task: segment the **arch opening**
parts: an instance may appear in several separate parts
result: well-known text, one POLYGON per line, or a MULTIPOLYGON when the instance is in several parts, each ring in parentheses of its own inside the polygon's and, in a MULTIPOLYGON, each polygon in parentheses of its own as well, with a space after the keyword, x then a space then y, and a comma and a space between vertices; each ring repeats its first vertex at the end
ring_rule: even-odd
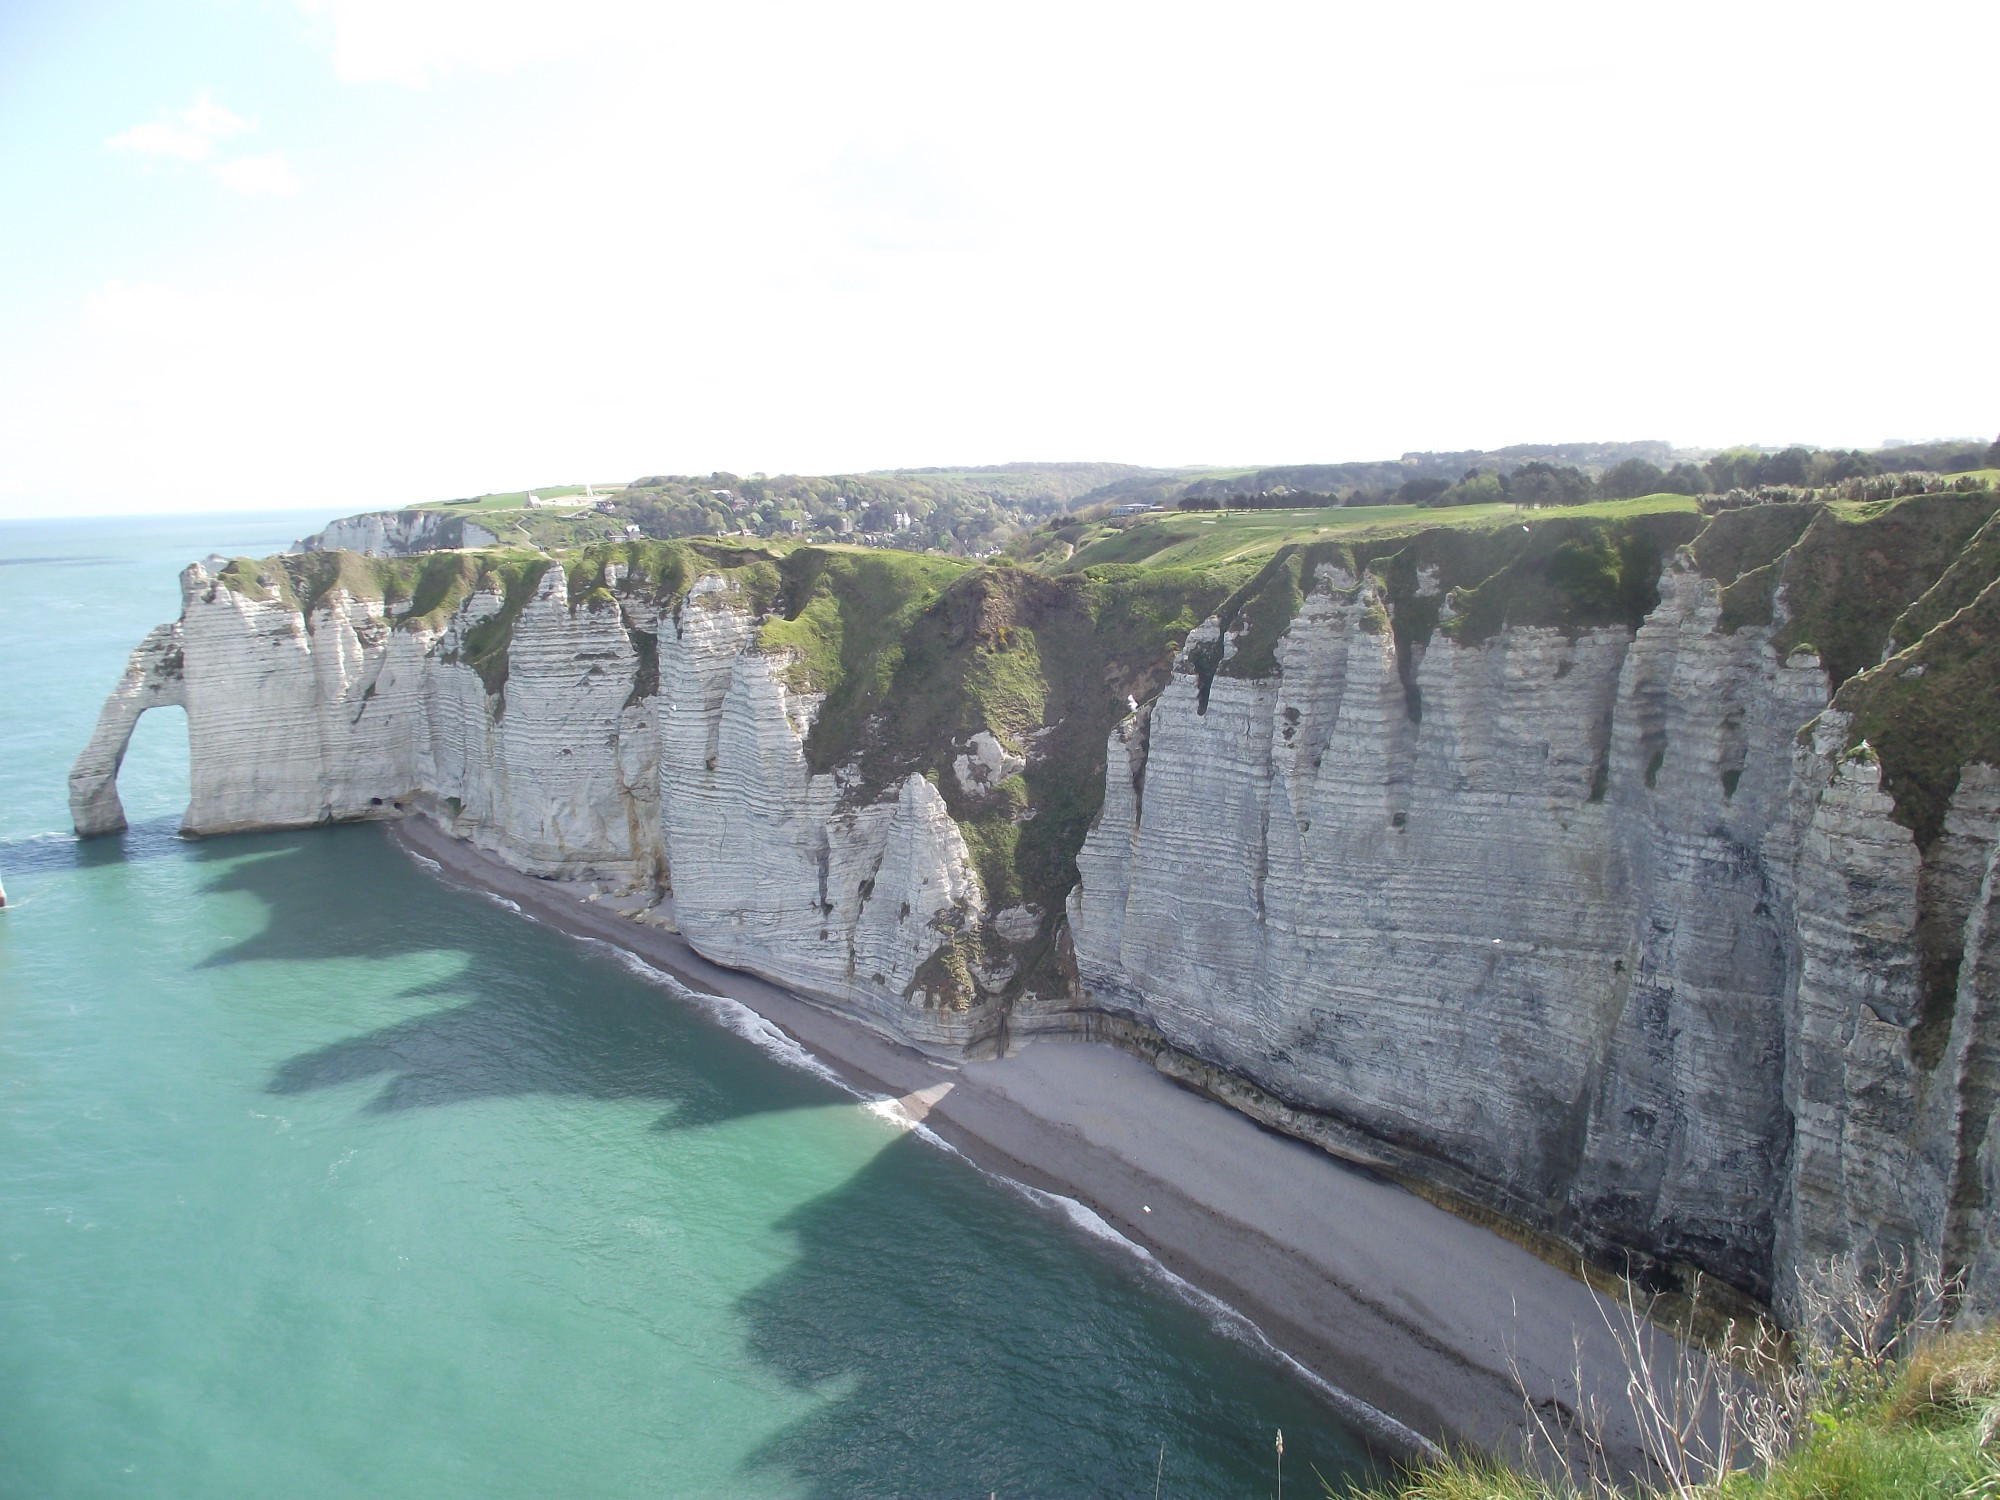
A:
POLYGON ((145 824, 171 817, 178 823, 185 815, 191 796, 189 736, 186 710, 178 704, 164 704, 138 718, 116 777, 116 792, 131 824, 145 824))
MULTIPOLYGON (((119 774, 140 717, 152 709, 169 705, 186 709, 180 627, 177 623, 156 627, 130 656, 124 675, 103 706, 94 733, 70 771, 69 787, 72 821, 79 836, 114 833, 127 827, 127 818, 119 793, 119 774)), ((178 727, 155 723, 143 738, 145 769, 135 783, 134 792, 145 796, 148 815, 154 815, 161 789, 177 775, 184 808, 189 779, 185 712, 178 727), (173 734, 179 733, 177 755, 173 734)))

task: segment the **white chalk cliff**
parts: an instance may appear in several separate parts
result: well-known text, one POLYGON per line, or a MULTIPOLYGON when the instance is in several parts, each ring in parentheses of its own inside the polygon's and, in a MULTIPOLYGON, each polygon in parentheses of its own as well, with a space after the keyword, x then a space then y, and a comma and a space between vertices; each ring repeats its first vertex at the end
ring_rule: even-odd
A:
MULTIPOLYGON (((1976 1299, 2000 1303, 2000 991, 2000 773, 1968 766, 1931 859, 1895 817, 1874 759, 1853 753, 1818 656, 1778 650, 1779 623, 1724 629, 1718 585, 1680 553, 1639 630, 1507 628, 1471 644, 1443 632, 1399 647, 1378 579, 1320 565, 1268 671, 1235 675, 1236 640, 1213 621, 1192 635, 1166 688, 1111 735, 1101 815, 1079 854, 1067 911, 1074 1014, 1117 1016, 1164 1042, 1163 1066, 1212 1068, 1204 1083, 1286 1128, 1609 1255, 1694 1264, 1767 1296, 1801 1263, 1839 1250, 1928 1245, 1968 1269, 1976 1299), (1925 951, 1962 953, 1949 1025, 1926 1032, 1919 971, 1925 951)), ((470 633, 508 605, 499 591, 472 594, 436 629, 340 588, 301 610, 224 583, 197 565, 183 574, 184 612, 137 648, 70 780, 79 832, 122 827, 114 777, 134 720, 158 702, 186 707, 193 758, 191 833, 424 813, 530 872, 673 890, 677 924, 704 956, 769 976, 926 1046, 989 1042, 1006 1008, 1004 975, 981 970, 980 943, 1033 935, 1032 913, 992 912, 939 786, 914 773, 867 797, 805 755, 818 704, 758 642, 757 613, 725 576, 703 577, 665 606, 632 587, 571 604, 561 566, 549 567, 517 612, 501 681, 466 658, 470 633)), ((1024 764, 989 733, 958 754, 951 773, 970 794, 1024 764)))
POLYGON ((721 578, 703 579, 664 617, 640 599, 570 605, 561 565, 549 566, 513 621, 503 680, 491 685, 463 655, 471 631, 507 606, 498 590, 471 593, 440 631, 405 627, 377 600, 336 587, 302 613, 271 589, 259 598, 192 565, 182 574, 183 617, 154 631, 136 651, 69 778, 73 821, 86 836, 124 827, 115 776, 138 715, 161 702, 187 709, 192 795, 182 827, 197 836, 429 813, 455 833, 539 876, 607 879, 630 889, 666 887, 671 849, 676 923, 702 953, 868 1013, 881 1025, 928 1044, 962 1047, 993 1022, 991 1003, 935 963, 980 917, 980 889, 960 834, 930 782, 911 776, 887 800, 851 806, 829 775, 808 775, 802 745, 812 706, 788 693, 755 642, 753 617, 721 578))
POLYGON ((350 551, 366 556, 406 556, 447 548, 477 548, 494 546, 500 539, 491 528, 469 516, 445 511, 401 510, 358 514, 334 521, 321 531, 298 542, 296 551, 350 551))

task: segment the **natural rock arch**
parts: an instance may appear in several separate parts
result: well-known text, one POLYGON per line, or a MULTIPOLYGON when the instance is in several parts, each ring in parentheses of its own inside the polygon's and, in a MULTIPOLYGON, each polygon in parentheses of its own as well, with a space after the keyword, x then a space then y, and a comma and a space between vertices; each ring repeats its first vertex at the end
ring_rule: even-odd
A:
POLYGON ((164 705, 186 706, 181 629, 178 622, 155 628, 131 654, 123 677, 103 706, 93 735, 68 774, 72 820, 78 835, 87 837, 121 831, 128 825, 117 789, 117 776, 138 719, 148 709, 164 705))

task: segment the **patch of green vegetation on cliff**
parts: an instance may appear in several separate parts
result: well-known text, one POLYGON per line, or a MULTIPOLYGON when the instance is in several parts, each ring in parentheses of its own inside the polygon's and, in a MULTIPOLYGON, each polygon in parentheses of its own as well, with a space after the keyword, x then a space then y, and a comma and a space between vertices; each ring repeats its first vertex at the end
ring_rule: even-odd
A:
POLYGON ((1475 644, 1510 626, 1542 626, 1574 632, 1615 623, 1634 629, 1657 601, 1657 581, 1663 559, 1698 530, 1698 517, 1684 508, 1633 511, 1627 502, 1626 514, 1604 517, 1578 516, 1579 507, 1497 527, 1440 526, 1414 532, 1323 538, 1284 547, 1223 603, 1217 614, 1235 649, 1224 662, 1218 646, 1208 669, 1225 676, 1261 677, 1275 669, 1277 646, 1326 564, 1357 578, 1372 573, 1389 605, 1378 623, 1385 632, 1393 630, 1404 666, 1412 646, 1427 643, 1439 627, 1448 594, 1458 612, 1441 627, 1462 643, 1475 644))
POLYGON ((213 577, 218 584, 242 596, 259 601, 277 600, 294 609, 298 607, 297 597, 291 586, 291 580, 280 559, 272 558, 261 559, 238 557, 232 559, 214 573, 213 577))
POLYGON ((1943 830, 1944 818, 1963 765, 1982 761, 2000 767, 2000 573, 1995 573, 1974 601, 1958 610, 1911 647, 1842 685, 1833 704, 1853 715, 1851 744, 1866 740, 1881 760, 1884 787, 1895 800, 1897 820, 1910 829, 1921 848, 1927 848, 1943 830))
POLYGON ((1685 505, 1654 508, 1641 501, 1542 513, 1501 526, 1436 526, 1413 532, 1382 528, 1285 546, 1234 591, 1216 611, 1231 649, 1226 660, 1221 640, 1195 649, 1190 660, 1201 680, 1203 699, 1214 676, 1260 678, 1275 670, 1278 645, 1326 566, 1357 580, 1370 574, 1387 606, 1376 607, 1376 628, 1392 637, 1412 719, 1421 716, 1415 669, 1417 648, 1428 643, 1440 627, 1464 644, 1475 644, 1510 626, 1547 626, 1572 634, 1613 623, 1634 629, 1658 601, 1657 581, 1664 558, 1699 531, 1699 517, 1685 505), (1444 607, 1449 600, 1457 612, 1447 620, 1444 607), (1606 516, 1579 515, 1600 508, 1606 516))
POLYGON ((991 910, 1029 902, 1044 910, 1043 933, 1022 957, 1024 974, 1046 955, 1062 899, 1076 880, 1075 857, 1101 802, 1106 738, 1134 700, 1151 699, 1164 685, 1180 642, 1240 581, 1240 570, 1108 567, 1054 579, 1010 564, 974 567, 953 560, 898 552, 804 548, 784 557, 778 611, 759 631, 762 649, 789 653, 792 686, 826 694, 805 747, 814 772, 853 768, 848 794, 863 801, 885 795, 912 773, 931 778, 962 829, 991 910), (961 785, 953 763, 983 730, 1028 764, 990 787, 961 785))
POLYGON ((1016 906, 1026 899, 1029 882, 1024 880, 1020 866, 1022 835, 1031 798, 1025 777, 1017 774, 1003 780, 975 810, 958 823, 991 911, 1016 906))
POLYGON ((1329 544, 1317 543, 1286 547, 1221 607, 1220 614, 1226 635, 1234 638, 1235 651, 1223 661, 1220 642, 1205 647, 1214 659, 1213 671, 1235 676, 1261 677, 1276 669, 1276 647, 1302 605, 1314 579, 1314 571, 1322 561, 1350 558, 1350 550, 1329 544))
POLYGON ((509 673, 509 653, 514 627, 552 563, 550 559, 521 554, 482 554, 474 592, 494 590, 501 594, 501 607, 463 633, 459 641, 456 659, 472 667, 478 673, 489 695, 502 696, 509 673))
POLYGON ((466 597, 476 590, 479 572, 478 558, 462 553, 447 552, 426 555, 418 560, 422 564, 408 599, 407 609, 397 620, 398 628, 441 630, 466 597))
POLYGON ((1879 663, 1898 618, 1938 582, 1976 533, 2000 507, 2000 495, 1983 491, 1926 495, 1884 502, 1844 502, 1825 507, 1785 555, 1777 571, 1789 618, 1774 640, 1781 655, 1810 640, 1836 685, 1879 663))
MULTIPOLYGON (((1720 614, 1719 627, 1729 634, 1744 628, 1770 626, 1775 620, 1775 594, 1783 563, 1781 559, 1743 572, 1719 591, 1720 614)), ((1798 642, 1790 648, 1796 651, 1798 642)))
POLYGON ((391 604, 409 597, 420 574, 419 559, 372 558, 349 552, 282 554, 261 559, 234 558, 216 574, 217 581, 236 592, 255 599, 279 602, 308 616, 334 592, 342 589, 357 599, 391 604))
POLYGON ((1959 610, 1973 603, 1996 576, 2000 576, 2000 512, 1996 512, 1973 536, 1938 580, 1891 625, 1888 649, 1899 651, 1918 641, 1959 610))
POLYGON ((220 583, 248 597, 276 601, 309 617, 337 591, 378 606, 401 629, 441 629, 467 597, 485 587, 506 593, 511 580, 531 571, 537 580, 550 561, 532 552, 491 550, 482 552, 439 552, 404 558, 370 557, 344 551, 285 554, 262 559, 234 559, 216 575, 220 583))
POLYGON ((1514 627, 1557 628, 1569 634, 1616 624, 1635 630, 1658 601, 1658 579, 1666 557, 1695 537, 1700 520, 1689 511, 1594 523, 1564 519, 1542 523, 1521 536, 1517 553, 1485 580, 1456 594, 1458 615, 1443 627, 1462 643, 1472 644, 1514 627))
POLYGON ((1692 550, 1699 569, 1724 587, 1774 562, 1791 547, 1824 507, 1814 502, 1759 504, 1722 512, 1709 521, 1694 542, 1692 550))
POLYGON ((914 619, 968 566, 955 560, 904 552, 800 548, 786 555, 779 565, 781 584, 777 613, 760 627, 758 645, 767 653, 789 653, 788 684, 796 691, 826 695, 819 714, 831 737, 845 739, 868 717, 878 711, 901 661, 904 637, 914 619))
POLYGON ((790 548, 715 538, 663 540, 641 538, 599 542, 561 554, 570 603, 578 606, 600 588, 615 594, 642 597, 662 610, 676 607, 699 576, 719 574, 731 582, 739 602, 758 613, 772 608, 783 585, 779 567, 790 548), (614 589, 610 583, 611 567, 624 570, 614 589))
MULTIPOLYGON (((1980 762, 2000 767, 2000 548, 1993 543, 2000 515, 1986 521, 1925 594, 1896 620, 1892 635, 1924 627, 1920 638, 1882 663, 1858 672, 1839 687, 1833 706, 1851 715, 1847 755, 1871 757, 1880 767, 1881 785, 1893 801, 1893 819, 1908 829, 1926 861, 1932 857, 1965 766, 1980 762)), ((1912 1037, 1912 1054, 1928 1069, 1942 1056, 1955 1009, 1964 935, 1962 927, 1924 909, 1917 923, 1922 1010, 1912 1037)))

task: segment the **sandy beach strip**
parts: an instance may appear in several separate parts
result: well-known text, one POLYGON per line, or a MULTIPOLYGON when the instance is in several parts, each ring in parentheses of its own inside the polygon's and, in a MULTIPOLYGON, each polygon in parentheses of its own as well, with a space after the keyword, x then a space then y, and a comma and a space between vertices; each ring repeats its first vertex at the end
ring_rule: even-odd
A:
MULTIPOLYGON (((1579 1350, 1595 1398, 1616 1405, 1626 1371, 1606 1321, 1621 1316, 1587 1287, 1508 1240, 1170 1081, 1140 1058, 1106 1044, 1042 1038, 1003 1060, 938 1060, 750 974, 709 964, 678 935, 581 898, 576 888, 524 875, 417 815, 389 827, 397 846, 436 864, 447 879, 505 898, 559 931, 616 945, 695 991, 731 998, 773 1023, 863 1095, 899 1100, 902 1111, 985 1170, 1083 1206, 1185 1286, 1227 1304, 1282 1356, 1340 1394, 1380 1448, 1407 1457, 1428 1442, 1514 1453, 1528 1422, 1522 1393, 1574 1407, 1579 1350)), ((1639 1451, 1630 1421, 1618 1420, 1606 1435, 1615 1454, 1634 1465, 1639 1451)))

